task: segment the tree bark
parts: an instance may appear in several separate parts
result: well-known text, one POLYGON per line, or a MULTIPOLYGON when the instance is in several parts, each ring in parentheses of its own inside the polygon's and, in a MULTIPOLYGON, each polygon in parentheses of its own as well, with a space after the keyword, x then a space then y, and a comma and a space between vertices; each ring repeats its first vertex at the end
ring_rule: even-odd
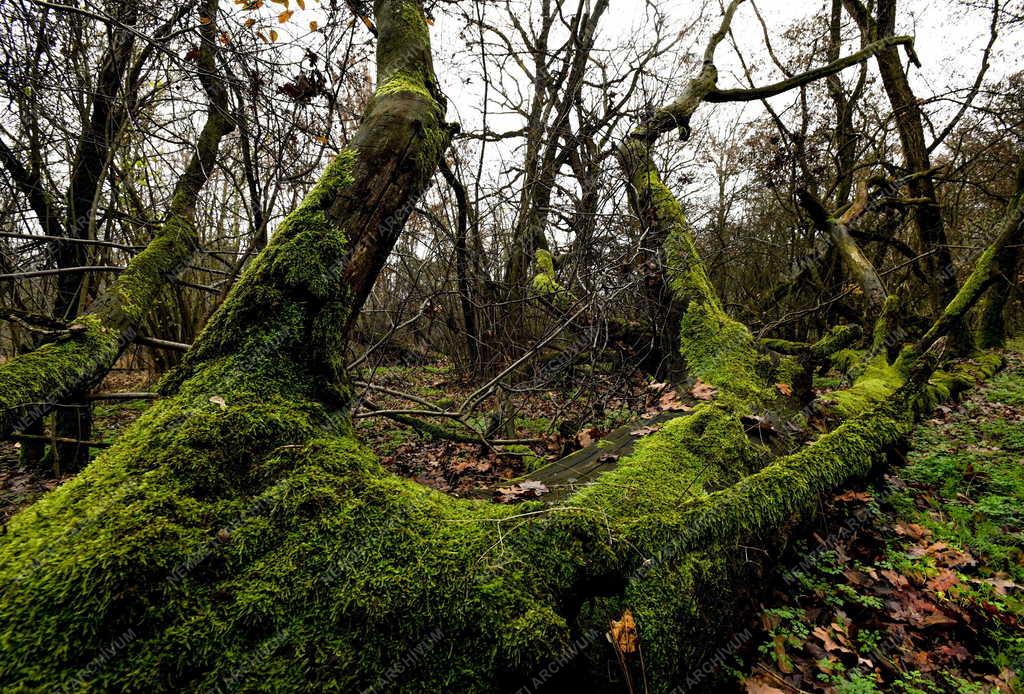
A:
MULTIPOLYGON (((848 273, 859 285, 873 314, 880 310, 885 301, 887 293, 877 271, 852 237, 847 224, 847 215, 837 220, 829 214, 819 200, 806 190, 798 190, 797 194, 801 204, 810 215, 816 228, 825 233, 839 254, 848 273)), ((851 219, 857 212, 857 204, 849 210, 851 219)))
MULTIPOLYGON (((59 403, 80 398, 105 375, 125 347, 133 341, 147 310, 163 287, 188 264, 198 243, 193 221, 198 194, 213 171, 221 139, 235 128, 228 110, 227 94, 218 77, 214 57, 217 40, 215 20, 200 25, 202 48, 199 60, 201 82, 209 100, 207 116, 191 159, 176 184, 169 207, 167 220, 147 247, 134 257, 112 286, 97 299, 85 314, 77 319, 65 335, 0 365, 0 435, 7 435, 30 427, 59 403)), ((217 0, 207 0, 201 11, 204 17, 215 17, 217 0)), ((77 433, 79 429, 77 418, 60 425, 61 433, 77 433)))
POLYGON ((471 279, 470 274, 468 235, 468 226, 469 204, 465 187, 443 158, 439 168, 456 198, 457 210, 457 225, 455 243, 456 273, 460 304, 462 310, 467 352, 471 373, 482 374, 483 366, 480 357, 480 347, 481 341, 473 301, 475 278, 471 279))
POLYGON ((1019 265, 1020 245, 1011 243, 999 251, 996 258, 995 275, 980 310, 977 340, 979 348, 984 349, 1003 347, 1007 336, 1005 313, 1008 301, 1017 284, 1017 276, 1019 265))
MULTIPOLYGON (((123 91, 126 73, 130 64, 135 41, 135 34, 127 28, 111 27, 110 42, 101 61, 88 122, 83 130, 70 176, 64 215, 63 235, 75 239, 88 238, 98 189, 101 184, 107 165, 111 146, 119 128, 116 103, 119 92, 123 91)), ((54 304, 54 317, 69 322, 77 316, 82 302, 81 291, 84 275, 72 273, 58 276, 57 295, 54 304)), ((79 243, 53 242, 57 268, 89 265, 88 245, 79 243)), ((133 0, 117 0, 114 16, 119 24, 134 25, 138 9, 133 0)))

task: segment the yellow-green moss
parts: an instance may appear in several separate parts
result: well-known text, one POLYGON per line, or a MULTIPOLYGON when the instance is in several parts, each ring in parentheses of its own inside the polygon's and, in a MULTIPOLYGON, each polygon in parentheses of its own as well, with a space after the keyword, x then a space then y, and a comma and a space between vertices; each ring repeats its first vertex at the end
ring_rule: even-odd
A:
POLYGON ((718 388, 722 397, 732 399, 734 405, 751 406, 772 398, 772 389, 756 371, 758 357, 754 340, 747 327, 731 318, 722 307, 697 251, 687 218, 679 201, 662 181, 643 142, 634 139, 624 143, 621 154, 631 175, 631 201, 642 221, 654 230, 654 237, 663 239, 663 253, 666 277, 674 298, 685 310, 680 329, 680 352, 691 375, 718 388))
POLYGON ((533 280, 533 288, 536 293, 547 298, 557 305, 564 307, 570 304, 573 300, 572 294, 558 282, 552 255, 548 250, 538 249, 535 253, 536 274, 533 280))
POLYGON ((20 431, 35 421, 54 405, 93 383, 97 372, 103 373, 116 358, 123 345, 122 335, 117 331, 104 325, 97 316, 82 316, 76 323, 72 332, 34 350, 18 356, 0 366, 0 428, 4 432, 20 431))
POLYGON ((871 359, 850 388, 830 393, 827 399, 840 416, 849 417, 869 410, 872 405, 882 402, 889 398, 905 381, 906 375, 898 365, 889 364, 884 354, 880 354, 871 359))

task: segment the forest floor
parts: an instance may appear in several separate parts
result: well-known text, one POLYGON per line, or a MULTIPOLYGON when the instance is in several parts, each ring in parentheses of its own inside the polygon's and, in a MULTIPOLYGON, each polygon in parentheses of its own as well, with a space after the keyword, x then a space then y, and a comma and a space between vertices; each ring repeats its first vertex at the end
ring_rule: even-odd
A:
POLYGON ((776 581, 757 618, 735 643, 734 672, 741 689, 751 694, 770 694, 800 692, 929 694, 1024 691, 1014 673, 1024 671, 1024 340, 1017 340, 1006 351, 1007 367, 990 381, 965 394, 962 401, 941 406, 915 430, 905 456, 878 481, 833 496, 811 530, 790 552, 791 562, 775 571, 776 581))
MULTIPOLYGON (((384 417, 376 416, 357 420, 357 435, 379 455, 383 464, 397 474, 414 479, 420 483, 457 496, 500 485, 594 443, 621 425, 655 416, 663 410, 686 407, 687 394, 680 399, 664 384, 650 383, 638 375, 625 378, 592 373, 579 379, 578 386, 560 390, 542 389, 519 390, 512 399, 515 408, 505 407, 505 419, 513 423, 496 432, 493 416, 503 405, 494 395, 481 403, 476 413, 465 418, 476 431, 490 431, 490 437, 519 440, 527 443, 490 448, 478 443, 459 443, 432 436, 384 417)), ((444 409, 456 409, 478 386, 464 379, 446 362, 429 365, 379 367, 373 371, 373 384, 408 393, 444 409)), ((377 407, 392 408, 410 407, 408 401, 374 391, 372 400, 377 407)), ((443 418, 430 421, 462 436, 472 432, 443 418)))
MULTIPOLYGON (((821 692, 840 694, 1017 692, 1014 673, 1024 668, 1024 345, 1022 338, 1006 349, 1007 367, 990 381, 965 394, 960 402, 943 405, 917 427, 906 451, 883 477, 834 496, 788 553, 753 620, 721 660, 721 669, 737 691, 758 694, 821 692)), ((515 393, 514 425, 500 435, 531 442, 499 451, 482 445, 437 439, 380 416, 357 420, 358 434, 392 471, 448 493, 464 495, 495 487, 597 441, 622 424, 647 421, 665 411, 684 411, 704 395, 697 389, 680 393, 642 378, 589 374, 575 388, 515 393)), ((373 372, 373 383, 412 394, 442 408, 456 408, 476 387, 458 376, 449 363, 382 367, 373 372)), ((0 523, 68 476, 19 468, 16 443, 0 446, 0 523)), ((96 405, 93 438, 110 441, 148 406, 147 400, 96 405)), ((114 372, 102 390, 147 390, 146 372, 114 372)), ((378 407, 408 407, 408 403, 378 391, 372 397, 378 407)), ((490 414, 479 414, 468 419, 480 431, 491 427, 490 414)), ((819 391, 835 387, 839 378, 834 373, 817 381, 819 391)), ((481 404, 482 413, 493 413, 502 405, 494 396, 481 404)))

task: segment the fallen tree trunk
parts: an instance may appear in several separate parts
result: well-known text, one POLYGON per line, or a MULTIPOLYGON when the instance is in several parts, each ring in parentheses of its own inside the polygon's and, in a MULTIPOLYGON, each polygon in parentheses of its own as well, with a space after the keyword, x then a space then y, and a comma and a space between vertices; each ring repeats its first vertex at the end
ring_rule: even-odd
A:
POLYGON ((209 102, 206 120, 185 171, 175 185, 166 220, 150 243, 134 257, 110 288, 57 339, 4 363, 0 368, 0 438, 29 428, 64 400, 84 393, 100 381, 120 355, 124 348, 134 340, 139 326, 160 292, 189 263, 198 245, 198 237, 193 220, 198 195, 213 171, 221 140, 234 130, 234 121, 230 114, 227 93, 219 78, 215 60, 218 39, 215 19, 218 3, 214 0, 207 0, 199 12, 206 22, 200 24, 201 46, 197 60, 200 80, 209 102))
POLYGON ((749 439, 739 416, 776 398, 749 330, 727 317, 707 280, 677 203, 650 167, 632 169, 654 197, 653 223, 668 224, 672 286, 688 304, 682 350, 692 372, 718 388, 717 397, 646 438, 616 469, 554 508, 537 503, 509 506, 454 499, 389 473, 352 437, 341 347, 360 288, 373 280, 366 257, 380 257, 394 221, 403 222, 447 144, 442 102, 435 91, 423 8, 413 0, 376 0, 379 86, 359 132, 245 273, 179 368, 162 384, 162 398, 83 472, 13 519, 0 542, 0 682, 21 688, 171 691, 226 688, 244 691, 495 691, 607 680, 607 663, 618 661, 603 641, 609 620, 630 609, 636 616, 647 677, 654 691, 668 691, 698 667, 737 607, 730 590, 752 565, 742 561, 741 543, 771 544, 779 523, 811 507, 817 495, 864 471, 875 456, 907 430, 912 389, 794 454, 772 461, 765 447, 749 439))

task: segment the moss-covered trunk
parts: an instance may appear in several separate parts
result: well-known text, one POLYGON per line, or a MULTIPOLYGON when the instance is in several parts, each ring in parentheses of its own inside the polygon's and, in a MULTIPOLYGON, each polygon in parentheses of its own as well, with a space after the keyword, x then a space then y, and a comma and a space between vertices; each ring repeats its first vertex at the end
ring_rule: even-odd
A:
POLYGON ((780 523, 811 508, 819 494, 866 470, 874 457, 909 427, 909 389, 794 454, 772 460, 766 448, 747 437, 740 416, 773 400, 773 365, 757 354, 749 331, 724 313, 697 255, 679 204, 658 178, 644 146, 629 170, 639 211, 664 228, 671 284, 687 308, 681 349, 693 374, 717 387, 717 396, 643 440, 617 468, 553 508, 536 503, 508 506, 452 498, 387 472, 351 435, 341 349, 346 329, 387 243, 425 185, 447 141, 441 102, 434 91, 426 24, 418 1, 377 0, 379 85, 360 132, 246 272, 178 370, 162 384, 167 397, 153 406, 84 472, 14 518, 0 542, 0 679, 5 687, 131 691, 497 691, 585 682, 596 690, 616 664, 602 633, 628 607, 637 618, 646 676, 654 692, 668 691, 699 666, 737 606, 732 590, 749 570, 741 545, 774 545, 780 523))
MULTIPOLYGON (((4 363, 0 368, 0 437, 28 429, 58 404, 85 393, 102 379, 125 347, 133 341, 145 315, 167 283, 185 267, 193 255, 199 240, 192 220, 198 196, 213 170, 221 140, 235 128, 229 112, 227 94, 219 79, 215 61, 218 40, 215 20, 218 2, 207 0, 200 9, 200 16, 211 20, 200 26, 202 41, 198 59, 201 82, 209 100, 209 109, 194 152, 173 192, 166 221, 146 248, 133 258, 111 287, 98 298, 84 315, 77 318, 64 336, 4 363)), ((59 434, 73 436, 82 433, 72 420, 59 424, 59 434)))
POLYGON ((829 241, 838 253, 848 274, 859 285, 870 309, 875 314, 882 309, 887 293, 875 268, 851 235, 848 226, 848 219, 852 219, 862 208, 863 202, 859 201, 852 206, 843 217, 837 219, 831 216, 813 194, 806 190, 798 190, 798 196, 802 206, 808 211, 816 228, 828 236, 829 241))

